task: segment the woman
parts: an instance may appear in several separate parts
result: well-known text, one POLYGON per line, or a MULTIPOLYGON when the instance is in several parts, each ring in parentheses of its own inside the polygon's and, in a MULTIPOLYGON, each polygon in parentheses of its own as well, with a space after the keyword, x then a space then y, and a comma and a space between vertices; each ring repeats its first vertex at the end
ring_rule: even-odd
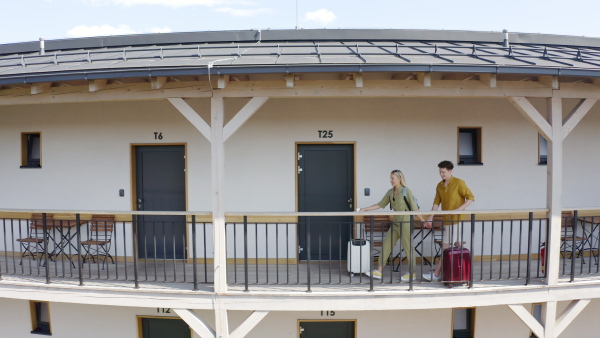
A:
MULTIPOLYGON (((382 246, 382 251, 379 257, 378 266, 371 274, 366 273, 376 279, 381 279, 383 266, 387 261, 391 253, 393 247, 400 238, 402 238, 402 246, 406 253, 407 259, 409 263, 409 271, 413 271, 413 279, 417 278, 414 270, 416 266, 416 257, 414 249, 410 244, 411 240, 410 219, 409 215, 396 215, 393 219, 393 225, 386 234, 382 246)), ((411 190, 407 186, 403 173, 399 170, 393 170, 390 175, 390 181, 392 188, 386 194, 379 203, 365 208, 362 208, 358 211, 370 211, 385 208, 389 203, 394 211, 419 211, 418 207, 411 190), (409 205, 408 207, 402 193, 404 187, 406 190, 406 197, 409 205)), ((401 278, 402 281, 409 281, 411 273, 407 272, 401 278)), ((419 215, 416 216, 424 223, 424 219, 419 215)))

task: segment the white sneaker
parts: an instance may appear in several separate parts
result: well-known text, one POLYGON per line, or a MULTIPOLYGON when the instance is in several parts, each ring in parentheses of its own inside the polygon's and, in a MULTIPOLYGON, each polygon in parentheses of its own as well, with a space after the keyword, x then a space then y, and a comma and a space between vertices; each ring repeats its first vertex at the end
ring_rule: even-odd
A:
POLYGON ((365 276, 366 275, 373 278, 377 279, 381 279, 382 277, 382 273, 375 269, 371 274, 369 271, 365 272, 365 276))
POLYGON ((441 280, 441 278, 440 276, 436 276, 433 272, 431 272, 423 274, 423 279, 427 281, 429 281, 436 282, 441 280))
MULTIPOLYGON (((401 277, 401 281, 405 282, 409 282, 410 280, 410 275, 408 272, 406 273, 402 276, 401 277)), ((413 272, 413 281, 416 281, 417 276, 413 272)))

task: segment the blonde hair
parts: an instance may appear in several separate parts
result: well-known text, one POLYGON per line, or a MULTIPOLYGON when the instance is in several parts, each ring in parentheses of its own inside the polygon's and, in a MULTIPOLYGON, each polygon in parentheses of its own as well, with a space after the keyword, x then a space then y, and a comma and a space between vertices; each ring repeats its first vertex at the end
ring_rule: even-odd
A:
POLYGON ((401 186, 406 187, 407 187, 406 181, 403 173, 399 170, 394 170, 390 173, 397 175, 399 177, 401 186))

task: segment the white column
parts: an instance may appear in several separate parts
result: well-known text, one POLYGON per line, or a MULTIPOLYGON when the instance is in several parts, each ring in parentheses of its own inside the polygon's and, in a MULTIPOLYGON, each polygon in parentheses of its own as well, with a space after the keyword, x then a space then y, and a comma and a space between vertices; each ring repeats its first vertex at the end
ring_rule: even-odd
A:
POLYGON ((544 338, 556 338, 555 329, 556 324, 557 302, 555 301, 550 301, 542 304, 542 324, 544 327, 544 338))
POLYGON ((546 99, 547 105, 547 112, 548 122, 550 123, 553 137, 548 142, 547 184, 547 208, 550 210, 548 216, 550 224, 547 247, 548 261, 546 284, 551 285, 556 285, 558 281, 560 262, 560 250, 562 195, 563 169, 563 145, 562 130, 563 126, 562 119, 562 103, 560 98, 552 98, 546 99))
MULTIPOLYGON (((221 97, 213 97, 211 100, 211 156, 212 172, 213 228, 214 250, 214 290, 217 295, 215 303, 219 303, 219 294, 227 293, 226 266, 226 245, 225 226, 224 203, 224 142, 223 138, 224 116, 224 99, 221 97)), ((216 336, 220 338, 225 338, 229 337, 227 311, 221 308, 220 304, 215 304, 215 328, 216 336)))

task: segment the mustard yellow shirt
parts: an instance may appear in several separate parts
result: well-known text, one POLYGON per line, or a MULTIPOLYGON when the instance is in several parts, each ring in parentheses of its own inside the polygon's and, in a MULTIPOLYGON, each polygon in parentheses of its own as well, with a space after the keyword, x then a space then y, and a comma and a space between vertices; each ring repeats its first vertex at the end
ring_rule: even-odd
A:
MULTIPOLYGON (((467 200, 474 201, 474 196, 463 180, 452 176, 449 183, 446 187, 443 180, 436 186, 436 195, 434 200, 434 204, 442 206, 442 210, 456 210, 467 200)), ((467 219, 469 215, 443 215, 443 220, 445 221, 458 222, 459 219, 467 219)))

